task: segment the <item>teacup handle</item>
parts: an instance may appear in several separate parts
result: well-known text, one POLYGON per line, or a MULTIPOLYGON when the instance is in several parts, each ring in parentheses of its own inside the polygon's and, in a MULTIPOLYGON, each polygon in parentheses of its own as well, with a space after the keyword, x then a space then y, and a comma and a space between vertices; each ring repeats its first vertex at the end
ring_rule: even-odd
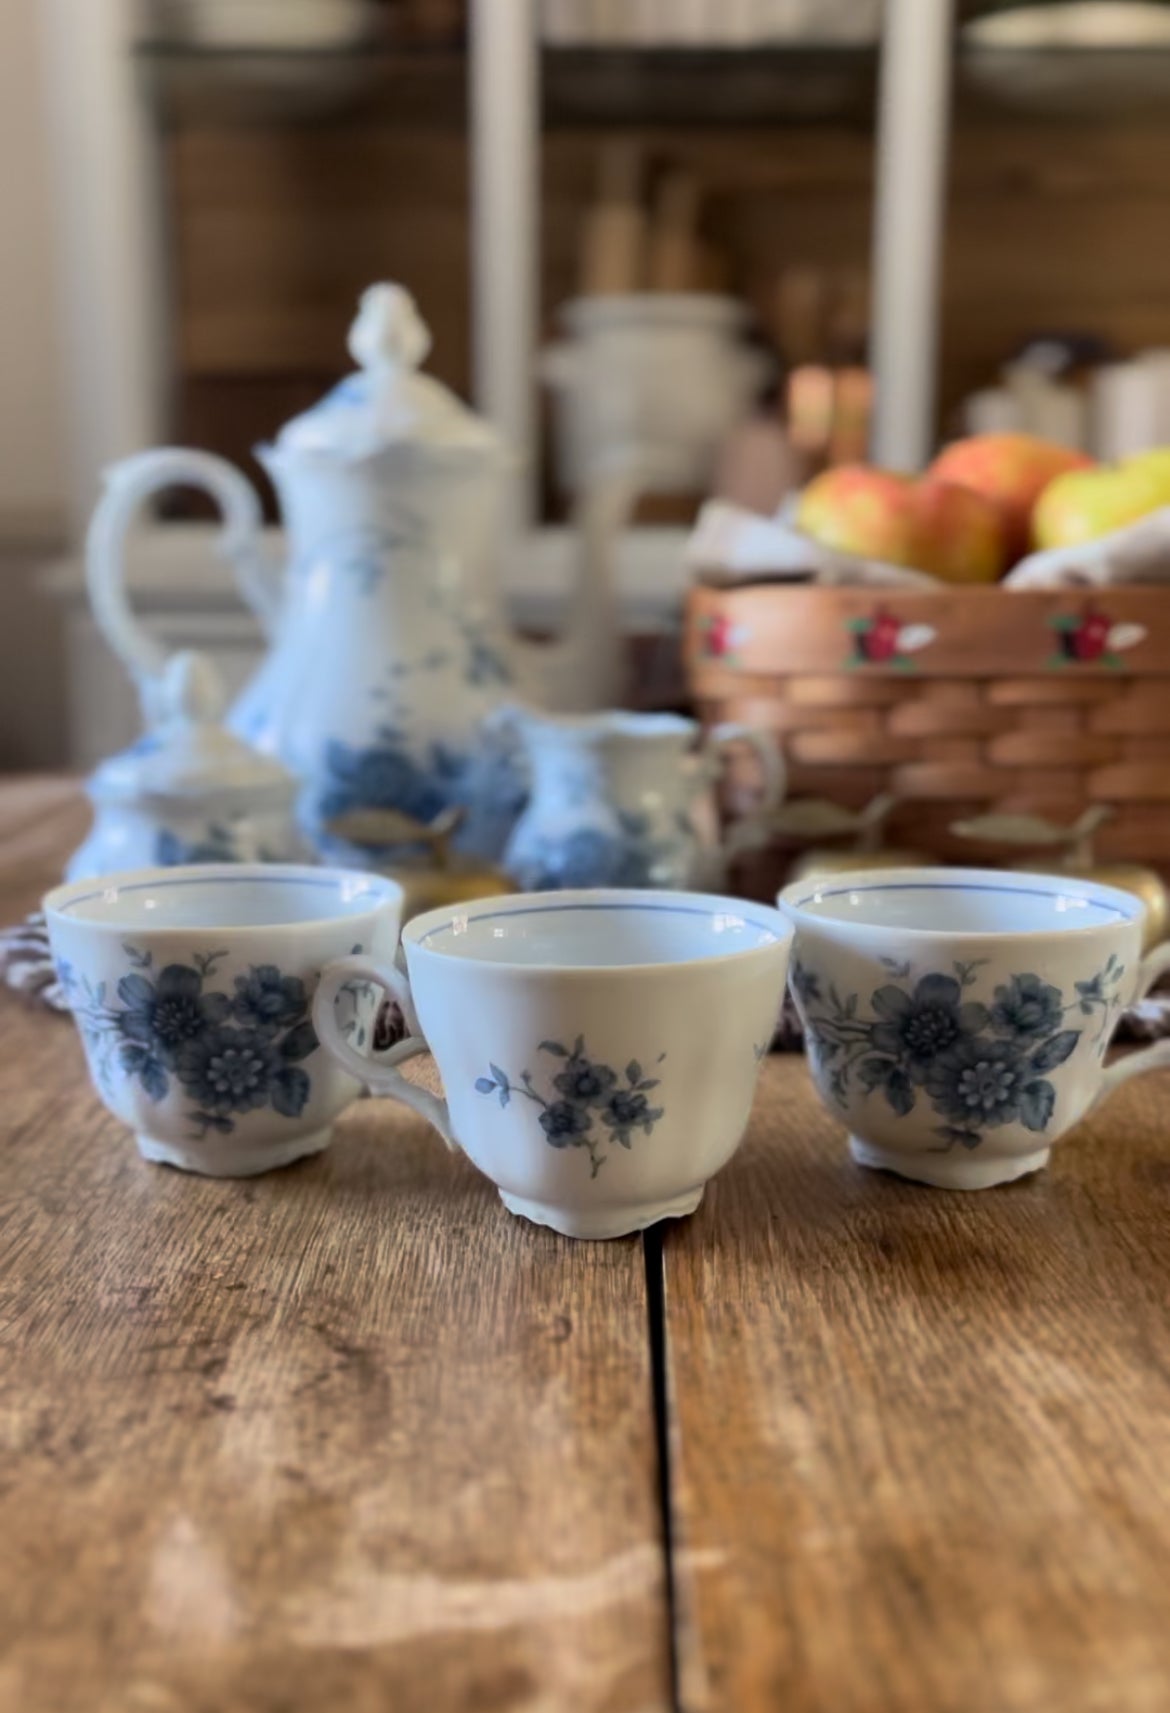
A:
MULTIPOLYGON (((1104 1071, 1098 1101, 1102 1100, 1129 1078, 1166 1065, 1170 1065, 1170 1037, 1156 1042, 1115 1062, 1104 1071)), ((1153 950, 1140 964, 1136 988, 1130 1004, 1144 999, 1157 980, 1170 966, 1170 942, 1166 942, 1153 950)))
POLYGON ((742 743, 750 748, 759 762, 763 783, 760 800, 749 813, 738 818, 738 826, 741 830, 767 820, 782 801, 786 785, 786 769, 777 742, 768 732, 736 722, 726 722, 713 727, 707 738, 705 753, 711 764, 711 778, 717 777, 724 765, 727 751, 742 743))
POLYGON ((328 964, 322 973, 313 1002, 313 1023, 321 1044, 349 1074, 375 1092, 397 1100, 420 1114, 436 1129, 450 1148, 458 1146, 451 1129, 448 1102, 407 1081, 395 1066, 409 1058, 431 1051, 421 1032, 413 1004, 408 976, 391 965, 366 956, 351 956, 328 964), (335 1003, 346 984, 357 980, 376 986, 399 1004, 411 1034, 385 1051, 368 1057, 357 1052, 341 1033, 336 1020, 335 1003))

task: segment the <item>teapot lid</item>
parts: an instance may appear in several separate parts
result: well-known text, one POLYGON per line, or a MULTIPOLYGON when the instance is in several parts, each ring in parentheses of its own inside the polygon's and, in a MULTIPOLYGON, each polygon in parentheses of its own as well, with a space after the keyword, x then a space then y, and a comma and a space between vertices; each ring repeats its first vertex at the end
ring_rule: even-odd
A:
POLYGON ((500 451, 499 438, 489 424, 468 408, 447 386, 419 370, 431 347, 431 335, 410 293, 399 284, 381 283, 369 287, 361 296, 358 314, 349 331, 347 346, 360 368, 336 385, 317 405, 287 422, 276 437, 278 451, 329 455, 343 460, 362 459, 393 445, 420 444, 441 451, 490 453, 500 451))
POLYGON ((132 745, 101 763, 87 782, 87 792, 94 803, 179 799, 189 806, 201 797, 241 792, 251 799, 279 794, 291 801, 297 785, 282 763, 251 748, 220 724, 226 700, 220 675, 207 655, 185 650, 171 657, 158 683, 155 724, 132 745))

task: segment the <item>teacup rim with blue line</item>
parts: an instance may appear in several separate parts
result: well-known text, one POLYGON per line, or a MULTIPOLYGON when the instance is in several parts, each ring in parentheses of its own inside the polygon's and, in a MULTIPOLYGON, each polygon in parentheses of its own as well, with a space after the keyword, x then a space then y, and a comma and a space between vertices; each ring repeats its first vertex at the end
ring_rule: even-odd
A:
MULTIPOLYGON (((1141 925, 1146 905, 1133 893, 1086 878, 1047 872, 939 866, 874 869, 791 882, 777 894, 777 907, 795 927, 840 928, 855 932, 895 932, 915 943, 940 939, 986 944, 998 940, 1026 941, 1059 940, 1110 932, 1127 925, 1141 925), (877 898, 897 896, 909 905, 911 893, 954 896, 964 894, 1063 904, 1065 909, 1052 909, 1039 925, 1001 921, 978 925, 941 921, 907 921, 876 909, 877 898), (1067 906, 1094 911, 1094 920, 1074 920, 1067 906), (856 908, 817 909, 835 899, 850 899, 856 908)), ((929 901, 919 898, 925 911, 929 901)))
POLYGON ((350 915, 360 915, 403 900, 402 887, 391 878, 374 872, 319 865, 254 862, 141 867, 59 884, 44 896, 41 908, 46 915, 112 936, 227 931, 239 936, 261 938, 276 931, 324 926, 350 915), (327 894, 334 906, 299 913, 277 912, 234 923, 211 911, 197 921, 171 919, 163 908, 149 918, 144 911, 133 917, 114 912, 121 898, 143 893, 155 896, 195 888, 222 888, 247 886, 275 892, 280 888, 296 886, 327 894), (96 904, 100 907, 88 912, 81 907, 96 904))
POLYGON ((557 978, 598 977, 625 978, 669 968, 681 971, 752 959, 770 947, 788 944, 792 935, 792 924, 774 906, 724 895, 662 889, 588 888, 509 894, 442 906, 414 917, 402 928, 402 943, 412 957, 461 962, 470 968, 481 965, 497 972, 512 971, 530 976, 544 972, 557 978), (463 937, 477 922, 586 913, 703 918, 717 924, 712 939, 723 933, 743 935, 741 943, 730 948, 706 947, 691 956, 602 961, 548 959, 543 961, 471 956, 463 937), (442 934, 460 945, 433 943, 442 934))

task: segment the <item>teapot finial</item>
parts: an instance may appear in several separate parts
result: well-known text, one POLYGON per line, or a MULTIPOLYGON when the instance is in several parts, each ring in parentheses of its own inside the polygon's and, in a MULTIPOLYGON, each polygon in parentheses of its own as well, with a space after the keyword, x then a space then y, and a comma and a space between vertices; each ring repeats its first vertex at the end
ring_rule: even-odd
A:
POLYGON ((349 331, 347 348, 362 369, 373 370, 387 367, 412 370, 418 369, 431 349, 431 334, 410 292, 399 284, 382 282, 367 288, 362 294, 358 313, 349 331))
POLYGON ((192 650, 184 650, 171 657, 162 674, 160 703, 162 720, 205 725, 216 725, 222 718, 226 699, 220 674, 208 656, 192 650))

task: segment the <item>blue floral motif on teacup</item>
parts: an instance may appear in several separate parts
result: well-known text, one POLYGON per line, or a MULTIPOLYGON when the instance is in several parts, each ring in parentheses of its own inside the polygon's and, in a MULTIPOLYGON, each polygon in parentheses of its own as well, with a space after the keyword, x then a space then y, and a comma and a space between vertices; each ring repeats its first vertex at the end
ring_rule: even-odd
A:
POLYGON ((538 1050, 564 1063, 551 1080, 553 1099, 539 1093, 528 1070, 515 1082, 496 1064, 489 1064, 489 1075, 478 1078, 474 1087, 481 1094, 497 1093, 501 1108, 507 1107, 513 1094, 522 1096, 540 1107, 539 1124, 549 1145, 555 1148, 582 1147, 587 1150, 594 1179, 608 1156, 603 1147, 608 1140, 630 1151, 634 1130, 649 1136, 666 1109, 650 1105, 649 1093, 660 1085, 658 1078, 645 1076, 640 1062, 630 1059, 622 1075, 609 1065, 590 1059, 582 1036, 578 1036, 571 1050, 557 1041, 541 1041, 538 1050))
POLYGON ((1063 1019, 1064 1009, 1059 990, 1033 974, 1013 976, 1008 984, 995 988, 995 1002, 991 1008, 991 1020, 997 1030, 1018 1040, 1037 1039, 1059 1028, 1063 1019))
POLYGON ((308 1013, 308 998, 304 983, 299 977, 284 976, 274 964, 251 966, 248 975, 240 975, 235 978, 235 993, 232 1003, 233 1016, 241 1023, 252 1025, 266 1033, 274 1033, 300 1022, 308 1013))
POLYGON ((191 965, 172 963, 155 972, 152 953, 124 944, 129 970, 116 983, 114 1002, 109 999, 106 981, 93 985, 62 960, 57 971, 88 1046, 100 1087, 109 1095, 119 1074, 137 1081, 153 1102, 164 1100, 176 1082, 193 1105, 189 1115, 197 1136, 232 1133, 238 1115, 266 1107, 291 1120, 300 1117, 311 1092, 311 1077, 302 1064, 318 1047, 304 982, 266 963, 235 977, 233 993, 207 989, 226 953, 220 950, 195 955, 191 965))
POLYGON ((1075 983, 1073 997, 1066 1001, 1060 990, 1029 971, 993 983, 991 994, 981 1000, 972 996, 984 960, 955 962, 951 972, 930 971, 914 979, 910 964, 881 959, 892 979, 870 993, 869 1018, 861 1016, 857 993, 842 995, 834 984, 797 959, 790 980, 804 1019, 810 1052, 832 1098, 844 1108, 857 1090, 866 1098, 879 1092, 895 1114, 906 1117, 924 1096, 942 1122, 935 1127, 943 1153, 956 1145, 971 1151, 981 1145, 987 1131, 1013 1122, 1041 1134, 1052 1120, 1057 1092, 1049 1077, 1073 1055, 1085 1032, 1069 1020, 1100 1015, 1092 1045, 1102 1051, 1118 1009, 1124 967, 1112 954, 1103 969, 1075 983))

